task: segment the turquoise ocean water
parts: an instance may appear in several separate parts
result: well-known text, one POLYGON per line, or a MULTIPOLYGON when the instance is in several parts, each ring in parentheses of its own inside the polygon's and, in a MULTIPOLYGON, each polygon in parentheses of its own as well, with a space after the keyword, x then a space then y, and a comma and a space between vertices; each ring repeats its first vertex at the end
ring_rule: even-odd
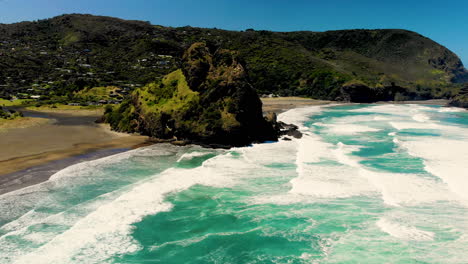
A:
POLYGON ((468 263, 468 111, 436 106, 383 104, 379 105, 344 105, 293 109, 280 115, 281 120, 299 125, 304 138, 226 150, 205 149, 195 146, 177 147, 169 145, 155 145, 68 167, 52 176, 49 181, 0 196, 0 263, 315 263, 468 263))

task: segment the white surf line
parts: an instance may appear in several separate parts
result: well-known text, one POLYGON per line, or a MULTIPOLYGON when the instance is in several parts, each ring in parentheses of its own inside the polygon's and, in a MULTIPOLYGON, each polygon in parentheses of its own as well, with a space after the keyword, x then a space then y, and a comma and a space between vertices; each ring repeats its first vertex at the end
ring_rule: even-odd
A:
POLYGON ((200 157, 202 157, 210 154, 209 152, 193 151, 195 152, 185 153, 176 161, 179 162, 180 162, 184 160, 189 160, 193 158, 200 157))
POLYGON ((410 226, 401 224, 390 220, 384 217, 382 217, 377 221, 376 225, 384 232, 396 238, 403 240, 429 241, 433 241, 435 236, 436 235, 432 232, 421 230, 415 227, 410 226))
POLYGON ((171 210, 172 205, 164 201, 167 194, 185 190, 197 184, 220 187, 230 186, 234 182, 227 176, 223 176, 221 172, 230 161, 228 154, 212 158, 204 162, 202 166, 194 169, 180 169, 172 168, 145 182, 134 186, 131 190, 112 201, 101 206, 79 221, 68 230, 35 251, 16 260, 15 263, 89 263, 90 259, 95 263, 103 263, 113 256, 135 252, 139 249, 139 245, 131 238, 132 224, 141 221, 142 217, 160 212, 171 210))
MULTIPOLYGON (((442 200, 455 200, 456 198, 448 192, 444 186, 431 179, 423 178, 417 175, 412 174, 392 173, 369 170, 360 163, 361 159, 348 155, 352 152, 357 150, 360 146, 347 146, 341 143, 335 146, 321 141, 318 135, 313 134, 309 135, 305 134, 304 138, 296 141, 299 143, 296 162, 298 177, 291 180, 292 188, 290 192, 292 193, 317 196, 322 197, 347 197, 355 195, 368 195, 374 190, 380 193, 385 204, 398 207, 400 206, 434 202, 442 200), (348 168, 346 173, 339 168, 318 168, 315 166, 307 165, 307 163, 316 162, 320 160, 318 157, 333 159, 344 165, 348 168), (312 153, 305 153, 307 149, 312 153), (360 177, 364 180, 359 180, 356 176, 360 177), (337 177, 331 174, 339 174, 337 177), (401 182, 407 183, 402 186, 401 182), (373 187, 369 188, 370 183, 373 187)), ((394 143, 398 143, 398 139, 394 139, 394 143)), ((394 132, 388 136, 396 135, 394 132)))
MULTIPOLYGON (((48 197, 50 191, 53 190, 58 189, 62 186, 66 188, 70 183, 70 180, 72 180, 89 177, 89 174, 95 172, 97 168, 103 167, 118 163, 137 154, 149 151, 151 147, 146 147, 116 154, 94 160, 87 161, 75 164, 59 171, 52 175, 47 181, 11 192, 0 195, 0 208, 4 211, 8 211, 9 208, 11 209, 25 207, 32 207, 32 209, 28 210, 13 221, 7 223, 0 227, 0 229, 4 229, 11 230, 25 228, 23 226, 38 223, 43 220, 39 218, 30 223, 23 219, 34 213, 36 205, 48 197), (14 204, 14 208, 11 208, 11 204, 14 204)), ((104 194, 93 199, 100 199, 100 197, 107 194, 104 194)), ((47 218, 51 215, 42 214, 47 218)), ((161 149, 156 151, 160 153, 161 149)))
POLYGON ((426 171, 438 177, 447 184, 451 191, 459 196, 465 205, 468 205, 468 141, 462 140, 457 140, 442 138, 425 137, 423 138, 412 138, 407 141, 400 140, 399 143, 402 147, 406 149, 410 155, 421 158, 424 162, 426 171))

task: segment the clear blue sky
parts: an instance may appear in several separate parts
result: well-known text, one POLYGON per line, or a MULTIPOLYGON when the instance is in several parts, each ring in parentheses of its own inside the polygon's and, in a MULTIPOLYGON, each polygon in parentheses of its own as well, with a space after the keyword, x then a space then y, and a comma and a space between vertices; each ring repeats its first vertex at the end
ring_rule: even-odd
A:
POLYGON ((468 1, 464 0, 347 0, 188 0, 0 0, 0 23, 8 23, 47 18, 66 13, 85 13, 112 16, 123 18, 149 21, 155 24, 169 26, 183 26, 188 25, 202 27, 214 27, 235 30, 243 30, 249 28, 283 31, 305 30, 318 31, 359 28, 401 28, 415 31, 432 39, 449 48, 461 57, 468 66, 468 1))

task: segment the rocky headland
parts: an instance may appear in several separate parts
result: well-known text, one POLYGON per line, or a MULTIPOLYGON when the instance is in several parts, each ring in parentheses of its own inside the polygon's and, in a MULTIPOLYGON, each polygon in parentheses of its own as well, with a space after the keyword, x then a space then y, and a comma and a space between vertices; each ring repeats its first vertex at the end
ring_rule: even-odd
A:
POLYGON ((468 85, 467 85, 463 88, 462 88, 459 94, 453 98, 452 99, 449 103, 450 106, 468 108, 468 85))
POLYGON ((277 122, 275 113, 263 116, 261 100, 250 83, 247 72, 236 52, 224 49, 211 50, 205 43, 198 42, 192 45, 184 53, 180 69, 174 71, 161 79, 133 91, 129 98, 119 106, 107 108, 104 117, 104 121, 110 123, 113 130, 131 133, 139 133, 150 136, 157 141, 172 142, 178 144, 194 143, 210 147, 223 147, 244 146, 255 142, 276 141, 280 135, 295 130, 295 126, 277 122))

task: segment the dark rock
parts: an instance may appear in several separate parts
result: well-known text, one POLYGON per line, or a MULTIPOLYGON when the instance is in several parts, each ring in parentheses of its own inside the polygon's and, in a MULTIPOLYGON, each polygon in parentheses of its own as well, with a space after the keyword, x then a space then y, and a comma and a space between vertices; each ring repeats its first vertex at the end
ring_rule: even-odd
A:
POLYGON ((362 83, 355 83, 353 84, 345 84, 341 89, 341 94, 340 98, 344 101, 348 102, 365 103, 371 103, 381 101, 394 101, 398 99, 402 99, 407 100, 414 99, 414 95, 408 92, 405 88, 398 86, 393 83, 391 86, 372 88, 362 83))
POLYGON ((460 107, 464 108, 468 108, 468 84, 463 87, 458 95, 451 99, 451 100, 449 103, 450 106, 460 107))
POLYGON ((276 125, 278 128, 280 132, 280 135, 284 135, 291 136, 298 139, 302 138, 302 133, 299 131, 297 126, 293 124, 287 124, 283 122, 279 121, 281 122, 277 122, 276 125))
POLYGON ((297 139, 298 139, 302 138, 303 134, 298 130, 288 130, 287 134, 285 135, 291 136, 297 139))
POLYGON ((247 73, 238 57, 236 52, 221 49, 212 54, 204 43, 194 43, 183 55, 182 69, 167 75, 163 80, 135 90, 131 95, 130 99, 114 110, 106 111, 106 119, 111 125, 113 129, 128 132, 137 132, 165 140, 187 141, 209 147, 224 148, 234 146, 244 146, 256 142, 277 141, 280 134, 280 128, 277 123, 275 114, 269 115, 268 120, 263 117, 261 100, 249 82, 247 73))

